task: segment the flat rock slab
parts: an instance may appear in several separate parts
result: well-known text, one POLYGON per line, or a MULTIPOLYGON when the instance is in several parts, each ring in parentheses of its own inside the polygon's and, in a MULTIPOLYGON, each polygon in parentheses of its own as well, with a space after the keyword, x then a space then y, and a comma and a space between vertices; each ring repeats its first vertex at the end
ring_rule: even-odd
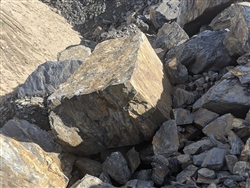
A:
POLYGON ((51 127, 58 140, 64 147, 72 152, 80 152, 87 155, 97 153, 106 148, 133 145, 152 138, 159 126, 166 118, 170 118, 171 104, 171 95, 172 87, 165 73, 161 62, 150 45, 145 35, 138 31, 134 36, 127 37, 105 41, 97 45, 94 51, 89 57, 70 78, 66 83, 62 84, 58 90, 48 98, 49 108, 51 109, 50 118, 51 127))

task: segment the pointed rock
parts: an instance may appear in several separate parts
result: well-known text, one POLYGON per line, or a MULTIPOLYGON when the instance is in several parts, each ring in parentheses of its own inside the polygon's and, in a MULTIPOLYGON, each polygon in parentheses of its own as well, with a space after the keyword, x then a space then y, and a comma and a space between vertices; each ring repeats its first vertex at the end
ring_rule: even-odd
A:
POLYGON ((231 148, 230 153, 233 155, 237 155, 241 154, 242 150, 243 150, 244 144, 242 140, 232 131, 230 131, 228 135, 228 140, 230 144, 231 148))
POLYGON ((140 164, 141 162, 139 157, 139 153, 134 149, 134 146, 133 148, 129 150, 126 154, 126 156, 129 168, 130 168, 131 173, 132 175, 140 164))
POLYGON ((191 112, 190 114, 190 111, 180 108, 174 108, 176 109, 172 109, 173 119, 175 119, 177 125, 181 125, 192 124, 193 122, 194 116, 191 112))
POLYGON ((169 175, 170 171, 168 166, 169 164, 169 162, 165 156, 161 155, 155 155, 153 159, 153 160, 152 164, 151 164, 153 168, 152 175, 152 179, 157 185, 161 185, 163 183, 166 176, 169 175))
POLYGON ((190 154, 192 155, 201 153, 212 148, 213 146, 214 148, 214 144, 213 144, 210 139, 203 139, 205 140, 201 140, 188 145, 184 147, 183 152, 186 154, 190 154))
POLYGON ((60 88, 52 95, 48 99, 49 107, 51 111, 50 116, 50 122, 52 130, 58 141, 63 145, 66 150, 77 153, 88 155, 97 153, 107 148, 138 144, 143 141, 152 139, 153 136, 161 123, 170 116, 171 104, 171 94, 172 87, 165 73, 161 62, 150 45, 145 35, 139 31, 133 36, 107 40, 97 45, 95 49, 89 57, 70 78, 66 83, 62 84, 60 88))
POLYGON ((194 122, 198 127, 202 129, 207 125, 214 120, 219 117, 219 115, 206 109, 201 108, 196 112, 194 114, 194 122))
POLYGON ((193 176, 195 175, 198 169, 199 168, 193 165, 189 165, 188 167, 184 169, 181 173, 178 174, 176 178, 177 182, 182 183, 184 183, 193 176))
POLYGON ((236 156, 234 155, 226 155, 225 158, 227 167, 231 174, 233 174, 233 169, 235 165, 236 162, 238 162, 238 160, 236 156))

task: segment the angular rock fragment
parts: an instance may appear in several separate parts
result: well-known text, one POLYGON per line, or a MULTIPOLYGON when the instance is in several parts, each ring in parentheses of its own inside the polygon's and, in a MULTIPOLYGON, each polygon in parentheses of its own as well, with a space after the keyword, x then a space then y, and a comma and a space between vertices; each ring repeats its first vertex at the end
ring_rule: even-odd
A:
POLYGON ((214 120, 218 117, 219 117, 219 115, 206 109, 201 108, 196 112, 194 114, 194 122, 198 127, 202 129, 208 124, 214 120))
POLYGON ((70 158, 70 156, 65 160, 61 155, 59 147, 53 139, 51 135, 32 124, 29 124, 27 121, 15 119, 10 121, 1 129, 0 140, 1 145, 0 156, 1 160, 0 177, 0 186, 3 187, 36 187, 40 188, 49 187, 66 187, 68 183, 73 164, 73 162, 70 158))
POLYGON ((48 61, 41 65, 30 75, 22 86, 17 89, 18 97, 21 98, 27 96, 40 96, 42 97, 47 96, 51 94, 57 89, 58 89, 60 84, 66 82, 69 77, 75 72, 82 63, 84 61, 76 60, 64 60, 66 61, 62 61, 56 62, 48 61))
POLYGON ((177 22, 189 35, 193 35, 199 32, 200 27, 205 24, 207 24, 219 13, 224 9, 229 6, 233 3, 240 1, 238 0, 226 0, 222 1, 218 0, 207 1, 193 0, 182 0, 180 4, 180 9, 178 17, 177 22))
POLYGON ((189 72, 196 74, 203 73, 201 72, 212 70, 219 70, 223 68, 232 64, 233 60, 228 53, 227 50, 223 44, 223 40, 228 32, 227 30, 222 30, 218 31, 205 31, 196 36, 193 37, 184 43, 174 47, 166 53, 166 58, 167 60, 171 59, 176 58, 178 62, 186 66, 189 72))
POLYGON ((250 172, 250 166, 249 162, 243 161, 239 161, 237 162, 236 162, 234 167, 233 170, 233 174, 238 175, 240 175, 244 177, 249 177, 250 173, 249 170, 250 172))
POLYGON ((120 184, 124 184, 130 179, 131 175, 131 173, 128 167, 126 159, 124 158, 120 152, 113 152, 110 157, 107 158, 104 162, 102 168, 104 173, 106 173, 116 181, 120 184))
POLYGON ((155 155, 153 159, 152 165, 153 169, 152 174, 152 179, 157 185, 161 185, 164 181, 165 177, 170 173, 170 171, 168 167, 169 163, 166 157, 162 155, 155 155))
POLYGON ((91 49, 83 45, 77 45, 75 46, 71 46, 67 48, 61 52, 60 51, 57 55, 57 59, 58 61, 71 60, 78 60, 85 61, 85 60, 91 53, 91 49))
POLYGON ((78 168, 82 175, 82 177, 86 175, 87 174, 91 175, 92 176, 99 177, 102 172, 102 164, 96 161, 86 158, 78 158, 75 163, 75 166, 78 168))
POLYGON ((249 137, 245 144, 240 156, 240 159, 243 161, 247 161, 245 162, 250 161, 250 139, 249 137))
POLYGON ((193 164, 197 166, 201 166, 201 165, 203 162, 207 154, 207 152, 204 152, 198 155, 193 155, 193 164))
POLYGON ((250 62, 250 50, 249 52, 241 56, 237 59, 237 63, 240 65, 247 65, 248 64, 249 66, 250 62))
POLYGON ((225 155, 226 155, 228 151, 224 149, 216 148, 212 148, 214 149, 209 150, 201 166, 201 167, 205 167, 210 169, 213 170, 217 171, 221 169, 224 165, 225 159, 225 155))
POLYGON ((189 39, 188 35, 185 32, 176 22, 171 22, 173 23, 165 23, 159 30, 157 34, 157 37, 152 46, 155 48, 162 48, 164 51, 165 52, 169 51, 174 45, 177 45, 184 42, 189 39))
POLYGON ((99 178, 93 176, 86 174, 88 175, 86 175, 80 180, 79 180, 70 187, 73 188, 113 188, 115 187, 110 184, 102 182, 99 178))
POLYGON ((193 104, 197 98, 197 95, 195 93, 186 91, 186 90, 179 88, 178 88, 174 91, 173 96, 173 107, 175 108, 184 107, 182 106, 193 104))
POLYGON ((230 114, 226 114, 220 117, 219 117, 210 123, 202 130, 204 134, 208 135, 207 136, 211 135, 211 134, 215 136, 215 138, 223 142, 225 142, 225 136, 229 136, 228 135, 232 128, 233 119, 234 117, 230 114))
POLYGON ((210 139, 203 139, 205 140, 201 140, 188 145, 184 147, 183 152, 186 154, 190 154, 192 155, 201 153, 212 148, 213 146, 214 148, 214 144, 213 144, 210 139))
POLYGON ((147 169, 149 170, 140 170, 139 172, 135 172, 135 175, 134 173, 133 178, 141 180, 146 180, 144 181, 151 180, 152 174, 152 169, 147 169))
POLYGON ((122 188, 149 188, 154 186, 154 182, 152 181, 147 181, 134 179, 129 181, 128 181, 125 186, 121 187, 122 188))
POLYGON ((178 62, 176 58, 173 59, 165 63, 166 71, 172 84, 176 84, 185 83, 188 78, 188 72, 185 66, 178 62))
POLYGON ((232 131, 230 131, 228 135, 228 140, 230 144, 231 148, 230 153, 233 155, 240 155, 243 149, 244 145, 243 141, 232 131))
POLYGON ((188 179, 189 179, 196 174, 196 173, 198 169, 199 168, 193 165, 189 165, 188 167, 184 169, 181 173, 179 173, 176 177, 177 182, 181 183, 185 183, 187 180, 188 179))
POLYGON ((174 108, 176 109, 172 109, 173 119, 175 119, 177 125, 181 125, 192 124, 193 122, 194 116, 191 112, 190 114, 190 111, 180 108, 174 108))
POLYGON ((232 126, 233 126, 233 130, 238 137, 242 140, 245 141, 249 138, 250 132, 250 122, 239 118, 234 118, 232 126))
POLYGON ((169 120, 165 122, 164 123, 157 132, 153 138, 152 145, 153 143, 153 146, 154 154, 159 155, 163 155, 166 157, 168 157, 175 154, 178 150, 179 146, 178 134, 177 130, 177 126, 175 120, 169 120))
POLYGON ((245 120, 249 122, 250 122, 250 109, 247 114, 246 113, 246 117, 245 120))
POLYGON ((202 168, 198 170, 198 174, 204 177, 212 179, 216 178, 216 175, 214 171, 207 168, 202 168))
POLYGON ((192 164, 192 160, 190 155, 188 154, 185 154, 177 156, 177 158, 178 162, 182 165, 182 169, 184 169, 188 166, 192 164))
POLYGON ((238 162, 238 160, 236 156, 234 155, 226 155, 225 158, 227 167, 231 174, 233 174, 233 169, 235 165, 236 162, 238 162))
POLYGON ((163 69, 161 62, 151 47, 145 35, 139 32, 132 36, 105 41, 97 45, 94 51, 89 57, 70 78, 66 83, 62 84, 60 88, 52 95, 48 99, 49 106, 52 111, 50 114, 50 121, 52 130, 60 143, 64 146, 65 149, 74 152, 80 152, 86 155, 97 153, 106 148, 137 144, 143 141, 152 139, 153 135, 165 118, 169 118, 169 114, 171 109, 171 85, 163 69))
POLYGON ((139 154, 134 148, 133 146, 133 148, 129 150, 126 154, 126 156, 129 168, 130 168, 131 174, 135 173, 134 172, 140 164, 141 163, 140 161, 139 154))
POLYGON ((228 50, 230 55, 243 55, 248 52, 249 52, 250 48, 249 42, 250 40, 250 19, 249 15, 250 7, 250 2, 242 2, 244 3, 239 3, 235 4, 230 7, 231 11, 230 18, 230 26, 229 30, 230 30, 224 40, 223 43, 228 50))

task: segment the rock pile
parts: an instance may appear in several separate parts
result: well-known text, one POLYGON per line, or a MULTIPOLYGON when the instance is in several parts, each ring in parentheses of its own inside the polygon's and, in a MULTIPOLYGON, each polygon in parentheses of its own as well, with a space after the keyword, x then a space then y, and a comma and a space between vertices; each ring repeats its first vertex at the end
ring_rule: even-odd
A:
MULTIPOLYGON (((33 108, 36 101, 40 104, 50 125, 49 131, 44 131, 24 120, 15 119, 7 122, 1 129, 1 135, 6 152, 0 154, 3 159, 3 169, 8 173, 0 173, 7 181, 1 182, 3 186, 17 186, 14 182, 31 188, 35 183, 41 187, 51 186, 79 188, 84 187, 125 187, 140 187, 189 188, 250 187, 250 52, 250 2, 240 3, 236 0, 216 1, 211 2, 194 0, 168 1, 164 0, 145 10, 156 32, 159 26, 158 34, 154 37, 146 37, 132 22, 133 16, 127 18, 127 28, 132 28, 125 37, 106 40, 98 44, 92 52, 81 47, 60 54, 64 61, 48 62, 37 69, 19 89, 19 99, 12 102, 20 109, 11 114, 18 116, 25 113, 25 101, 33 108), (79 55, 78 50, 84 50, 81 54, 88 54, 86 59, 79 55), (172 11, 164 12, 166 4, 172 11), (15 181, 10 178, 10 173, 14 175, 15 181), (175 11, 179 12, 177 18, 175 11)), ((113 28, 113 31, 119 33, 119 29, 113 28)), ((102 32, 97 36, 104 36, 102 32)))

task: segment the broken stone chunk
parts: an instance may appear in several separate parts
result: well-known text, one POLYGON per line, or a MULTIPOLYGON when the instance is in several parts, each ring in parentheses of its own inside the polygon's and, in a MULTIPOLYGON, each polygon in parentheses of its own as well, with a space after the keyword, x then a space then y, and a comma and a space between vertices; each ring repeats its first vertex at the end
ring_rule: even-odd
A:
POLYGON ((216 178, 216 175, 214 171, 207 168, 202 168, 198 170, 198 174, 204 177, 212 179, 216 178))
POLYGON ((190 155, 198 154, 207 150, 208 150, 215 146, 214 145, 211 141, 210 139, 203 139, 205 140, 201 140, 188 145, 184 147, 183 152, 186 154, 192 154, 190 155))
POLYGON ((188 166, 192 164, 192 160, 190 155, 188 154, 185 154, 177 156, 177 159, 180 164, 181 164, 183 169, 184 169, 188 166))
POLYGON ((134 148, 133 146, 133 148, 129 150, 126 154, 126 156, 129 168, 130 168, 131 174, 135 173, 134 172, 140 164, 140 161, 139 154, 134 148))
POLYGON ((197 95, 193 92, 189 92, 183 89, 179 88, 178 88, 174 91, 173 96, 173 107, 176 108, 183 107, 185 105, 189 105, 194 103, 197 97, 197 95))
POLYGON ((139 32, 132 36, 114 39, 105 41, 97 45, 95 49, 89 57, 70 78, 67 82, 61 85, 59 89, 48 98, 49 108, 51 112, 49 117, 52 131, 59 142, 63 145, 66 150, 84 155, 88 155, 95 154, 107 148, 138 144, 146 140, 151 140, 156 131, 166 118, 170 118, 171 104, 171 94, 172 87, 163 69, 162 63, 157 56, 143 33, 139 32))
POLYGON ((131 177, 131 173, 128 167, 126 159, 123 156, 120 152, 113 152, 110 157, 107 158, 104 162, 102 166, 103 172, 107 173, 107 174, 120 184, 124 185, 130 178, 131 177))
POLYGON ((248 161, 250 161, 250 139, 249 137, 245 144, 240 156, 240 159, 247 162, 248 161))
POLYGON ((175 119, 177 125, 181 125, 192 124, 193 122, 194 116, 191 112, 190 114, 190 111, 180 108, 176 108, 172 110, 173 118, 174 119, 175 119))
POLYGON ((149 170, 140 170, 139 172, 135 172, 135 175, 134 173, 133 178, 141 180, 146 180, 144 181, 151 180, 152 174, 152 169, 147 169, 149 170))
POLYGON ((152 179, 157 185, 161 185, 164 181, 165 177, 169 174, 170 171, 168 167, 169 163, 167 159, 168 158, 166 158, 162 155, 155 155, 153 159, 152 167, 153 167, 152 175, 152 179))
POLYGON ((233 130, 238 137, 243 141, 245 141, 249 138, 250 132, 250 122, 247 121, 239 118, 234 118, 232 126, 233 126, 233 130))
POLYGON ((218 148, 214 148, 210 150, 209 150, 201 166, 201 167, 205 167, 210 169, 213 170, 217 171, 221 169, 224 165, 225 160, 225 156, 228 152, 227 150, 218 148))
POLYGON ((218 117, 219 117, 219 115, 206 109, 200 108, 199 110, 194 113, 194 122, 198 127, 202 129, 208 124, 214 120, 218 117))
POLYGON ((181 173, 178 174, 176 178, 177 182, 181 183, 185 183, 187 180, 188 179, 189 179, 196 174, 196 173, 198 169, 199 168, 193 165, 189 165, 188 167, 184 169, 181 173))
POLYGON ((234 155, 226 155, 225 158, 227 167, 231 174, 233 174, 233 169, 235 165, 236 162, 238 162, 238 158, 234 155))
POLYGON ((207 154, 207 152, 204 152, 198 155, 193 155, 193 164, 197 166, 201 166, 201 165, 203 162, 207 154))
POLYGON ((232 131, 230 131, 228 135, 228 140, 230 144, 231 148, 230 153, 233 155, 237 155, 241 154, 242 150, 243 150, 244 144, 242 140, 232 131))
POLYGON ((165 122, 164 122, 162 126, 160 128, 156 133, 154 137, 152 142, 153 146, 154 154, 159 155, 163 155, 166 157, 168 157, 172 155, 175 155, 178 150, 179 146, 179 141, 178 137, 177 126, 175 120, 169 120, 165 122))
POLYGON ((85 60, 91 53, 91 49, 83 45, 77 45, 75 46, 71 46, 67 48, 61 52, 60 51, 57 55, 57 59, 58 61, 71 60, 78 60, 85 61, 85 60))
POLYGON ((82 175, 82 177, 86 175, 87 174, 97 177, 99 177, 102 172, 102 164, 96 161, 86 158, 78 158, 75 163, 75 166, 78 168, 82 175))
POLYGON ((236 162, 234 167, 233 170, 233 174, 238 175, 240 175, 244 177, 249 177, 250 173, 249 174, 250 167, 249 162, 243 161, 240 161, 236 162))
POLYGON ((128 181, 125 186, 121 187, 122 188, 146 188, 153 187, 154 183, 153 181, 147 181, 134 179, 129 181, 128 181))

